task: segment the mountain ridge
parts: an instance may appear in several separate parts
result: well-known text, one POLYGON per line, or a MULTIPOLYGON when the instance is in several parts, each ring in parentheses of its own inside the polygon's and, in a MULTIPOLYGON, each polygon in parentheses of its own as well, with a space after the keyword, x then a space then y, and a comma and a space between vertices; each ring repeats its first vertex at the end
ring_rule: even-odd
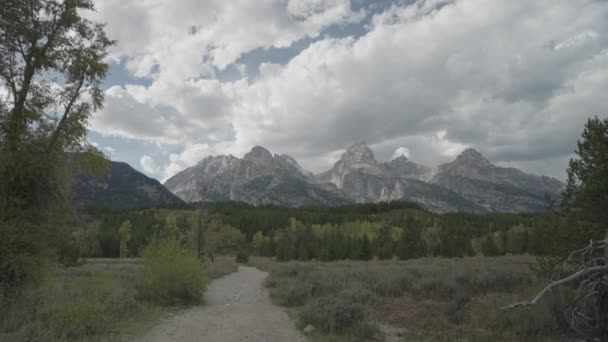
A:
POLYGON ((288 155, 274 155, 264 147, 255 146, 242 158, 221 155, 206 157, 193 166, 169 178, 164 185, 177 196, 188 202, 197 201, 237 200, 255 204, 270 204, 296 206, 313 204, 330 205, 398 200, 415 201, 430 210, 438 212, 464 211, 469 212, 535 212, 545 210, 545 193, 558 197, 564 184, 553 178, 528 174, 514 168, 504 168, 494 165, 478 151, 468 147, 452 161, 433 168, 413 162, 403 155, 386 162, 378 162, 373 152, 365 142, 361 141, 349 147, 329 170, 315 175, 300 166, 296 159, 288 155))
POLYGON ((131 167, 128 163, 114 161, 110 161, 108 171, 99 178, 84 175, 74 169, 72 172, 74 181, 72 189, 72 200, 77 206, 84 207, 89 207, 132 208, 179 204, 184 203, 180 198, 168 190, 157 180, 149 177, 131 167))

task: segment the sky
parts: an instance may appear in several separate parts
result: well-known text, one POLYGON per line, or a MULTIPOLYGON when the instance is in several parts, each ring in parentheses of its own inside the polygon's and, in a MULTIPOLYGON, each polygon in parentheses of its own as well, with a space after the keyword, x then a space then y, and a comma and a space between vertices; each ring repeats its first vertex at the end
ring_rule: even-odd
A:
POLYGON ((161 181, 211 155, 230 154, 240 157, 258 144, 276 154, 291 154, 305 168, 317 173, 329 169, 349 145, 366 140, 380 162, 402 155, 431 167, 452 160, 464 149, 472 146, 496 164, 563 179, 586 119, 593 116, 604 118, 608 113, 608 103, 605 99, 608 86, 608 1, 602 0, 425 0, 94 0, 97 11, 85 14, 88 18, 106 23, 109 37, 118 41, 109 56, 110 74, 104 83, 105 105, 89 122, 89 140, 114 160, 125 161, 142 172, 161 181))

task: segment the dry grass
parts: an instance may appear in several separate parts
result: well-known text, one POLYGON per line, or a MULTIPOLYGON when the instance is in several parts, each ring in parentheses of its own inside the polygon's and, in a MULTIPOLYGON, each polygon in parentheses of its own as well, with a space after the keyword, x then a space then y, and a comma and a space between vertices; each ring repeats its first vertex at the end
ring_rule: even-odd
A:
MULTIPOLYGON (((178 307, 163 307, 139 300, 135 286, 142 263, 141 259, 87 259, 83 265, 58 270, 38 288, 28 290, 19 298, 14 298, 12 303, 2 308, 0 316, 0 342, 37 341, 128 341, 145 332, 159 321, 164 314, 182 309, 178 307)), ((209 279, 216 278, 235 271, 237 267, 233 257, 220 256, 216 258, 214 263, 208 262, 206 267, 209 279)))
MULTIPOLYGON (((535 258, 527 256, 504 256, 506 257, 428 258, 404 261, 378 261, 298 262, 278 263, 266 258, 252 258, 251 263, 271 273, 266 283, 274 299, 278 304, 293 308, 302 326, 316 322, 342 322, 343 326, 337 328, 322 324, 318 330, 324 332, 316 337, 321 340, 344 341, 369 340, 373 337, 361 335, 360 326, 372 322, 377 325, 388 324, 401 328, 401 339, 408 341, 480 341, 555 340, 562 337, 559 325, 551 311, 551 300, 532 311, 504 313, 499 310, 501 305, 530 297, 541 285, 529 267, 535 263, 535 258), (334 317, 330 313, 351 310, 350 321, 339 315, 334 317), (358 313, 352 305, 365 306, 363 317, 358 313), (322 305, 324 310, 317 310, 322 305)), ((374 330, 367 328, 366 334, 374 330)), ((377 335, 373 339, 383 339, 377 335)))

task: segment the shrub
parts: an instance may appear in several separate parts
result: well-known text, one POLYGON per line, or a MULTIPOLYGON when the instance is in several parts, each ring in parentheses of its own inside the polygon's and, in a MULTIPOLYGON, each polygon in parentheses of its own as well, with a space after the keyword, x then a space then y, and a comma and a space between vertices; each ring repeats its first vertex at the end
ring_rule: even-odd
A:
POLYGON ((396 272, 390 272, 392 273, 385 272, 382 275, 380 272, 370 273, 367 279, 368 284, 375 293, 381 296, 392 297, 396 297, 401 295, 408 291, 412 288, 414 281, 413 277, 407 270, 399 270, 396 272))
POLYGON ((143 264, 138 283, 138 290, 141 297, 155 303, 163 305, 188 304, 200 303, 202 297, 206 279, 204 266, 194 251, 184 246, 174 239, 155 239, 143 250, 143 264))
POLYGON ((465 310, 466 304, 472 299, 466 294, 461 292, 455 295, 454 297, 449 303, 446 309, 445 314, 449 322, 456 324, 460 324, 464 321, 465 317, 465 310))
POLYGON ((552 311, 549 303, 544 302, 530 310, 511 311, 506 313, 502 323, 506 329, 514 331, 518 337, 528 339, 555 334, 558 324, 556 321, 557 317, 552 311))
POLYGON ((239 250, 236 256, 236 262, 239 263, 246 263, 249 261, 249 257, 248 253, 242 250, 239 250))
POLYGON ((379 298, 375 293, 371 291, 366 288, 362 285, 353 285, 351 287, 344 289, 341 295, 343 298, 348 300, 353 303, 363 304, 364 305, 368 305, 373 304, 377 302, 379 298))
POLYGON ((289 307, 298 306, 305 304, 308 299, 310 290, 308 285, 302 282, 292 281, 287 288, 285 293, 281 301, 281 304, 289 307))
POLYGON ((361 304, 355 303, 341 295, 324 297, 315 300, 306 305, 302 311, 300 317, 305 324, 311 324, 322 331, 331 333, 338 332, 344 332, 351 329, 364 322, 365 314, 365 307, 361 304))
POLYGON ((96 268, 92 271, 86 271, 81 267, 62 269, 38 287, 28 288, 18 297, 14 297, 2 309, 6 315, 0 315, 0 341, 68 341, 111 340, 118 324, 126 317, 130 317, 139 312, 140 307, 134 298, 133 282, 113 272, 96 268))
POLYGON ((52 318, 55 331, 60 333, 69 339, 81 338, 87 336, 92 336, 104 332, 109 326, 109 320, 106 315, 106 311, 102 303, 83 302, 79 303, 63 305, 54 312, 52 318))

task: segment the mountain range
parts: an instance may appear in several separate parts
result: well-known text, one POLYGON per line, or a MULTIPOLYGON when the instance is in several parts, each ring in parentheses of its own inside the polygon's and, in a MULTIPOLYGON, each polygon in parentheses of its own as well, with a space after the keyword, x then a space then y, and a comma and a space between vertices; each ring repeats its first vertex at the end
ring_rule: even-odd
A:
POLYGON ((247 202, 253 204, 271 204, 287 206, 318 205, 334 205, 395 200, 413 201, 432 211, 439 212, 463 211, 476 213, 499 212, 537 212, 545 210, 546 205, 545 194, 558 198, 564 184, 553 178, 528 174, 513 168, 503 168, 494 165, 474 149, 466 149, 454 161, 432 168, 418 164, 402 156, 387 162, 378 162, 370 148, 363 142, 350 146, 330 170, 316 175, 302 168, 295 159, 287 155, 274 155, 264 148, 257 145, 241 159, 230 155, 210 156, 168 179, 164 184, 166 188, 186 202, 205 201, 223 201, 230 200, 247 202))

